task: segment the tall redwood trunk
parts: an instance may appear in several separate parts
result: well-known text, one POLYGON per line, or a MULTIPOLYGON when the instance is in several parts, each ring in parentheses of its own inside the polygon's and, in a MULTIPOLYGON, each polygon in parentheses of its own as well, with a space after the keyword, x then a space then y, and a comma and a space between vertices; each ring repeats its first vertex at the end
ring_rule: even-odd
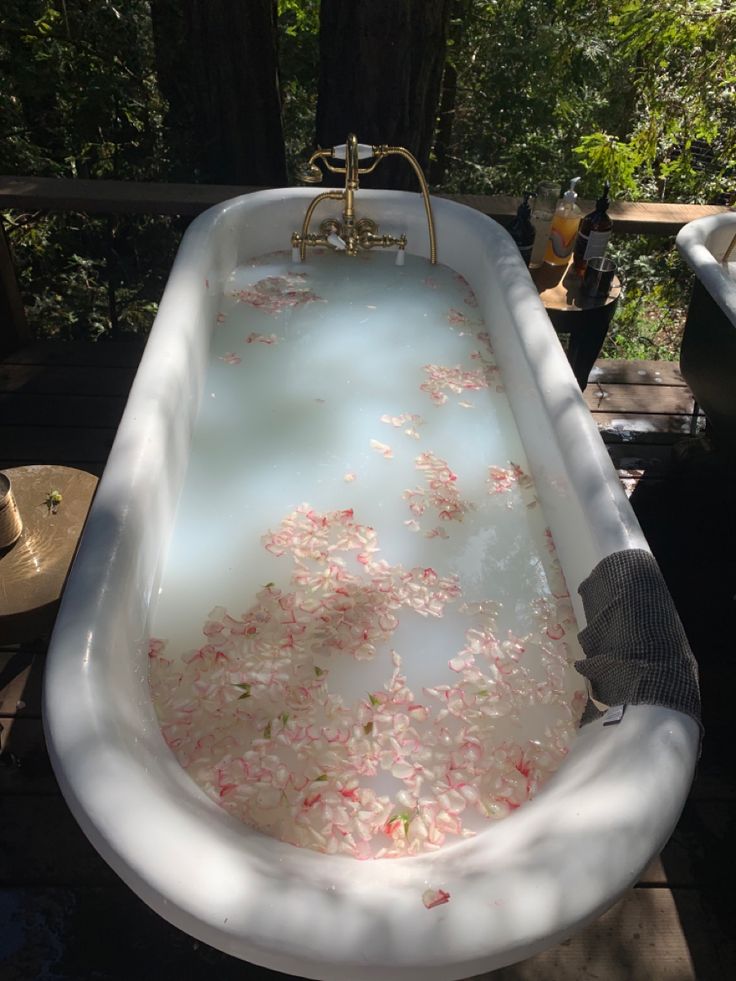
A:
MULTIPOLYGON (((362 143, 403 145, 412 152, 426 171, 429 163, 445 56, 448 22, 453 0, 321 0, 320 43, 320 73, 316 125, 318 146, 328 146, 343 143, 348 133, 355 132, 362 143)), ((416 188, 416 180, 406 162, 389 160, 380 165, 372 182, 375 187, 416 188)))
POLYGON ((450 151, 452 146, 457 96, 458 73, 457 66, 466 20, 470 11, 470 0, 453 0, 451 16, 448 32, 448 55, 445 62, 437 115, 437 125, 434 144, 434 153, 430 171, 430 179, 434 185, 441 185, 445 179, 450 151))
POLYGON ((274 0, 151 0, 151 6, 159 84, 169 104, 168 126, 174 152, 185 158, 200 179, 207 182, 278 185, 286 183, 285 153, 281 119, 276 42, 276 5, 274 0))

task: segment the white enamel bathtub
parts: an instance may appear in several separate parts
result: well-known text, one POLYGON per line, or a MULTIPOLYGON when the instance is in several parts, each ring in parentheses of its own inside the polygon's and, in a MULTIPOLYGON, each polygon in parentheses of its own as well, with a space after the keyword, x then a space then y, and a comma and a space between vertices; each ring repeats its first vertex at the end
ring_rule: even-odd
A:
POLYGON ((680 365, 683 375, 697 402, 705 414, 716 442, 732 448, 736 445, 736 394, 733 383, 736 366, 736 248, 732 244, 736 235, 736 212, 727 212, 689 222, 679 232, 676 242, 680 255, 696 275, 680 350, 680 365))
MULTIPOLYGON (((225 203, 197 218, 182 243, 72 571, 51 644, 46 676, 44 714, 49 749, 64 794, 79 823, 106 861, 147 904, 190 935, 243 959, 296 975, 330 979, 461 979, 523 959, 567 937, 607 909, 632 883, 674 828, 692 777, 699 737, 696 723, 683 714, 654 707, 630 707, 619 726, 585 725, 568 759, 535 799, 485 834, 426 856, 377 862, 322 855, 265 837, 223 812, 192 782, 164 743, 148 694, 146 645, 149 614, 187 460, 189 438, 203 383, 209 338, 223 282, 239 261, 287 246, 313 193, 302 189, 258 193, 225 203), (427 911, 420 900, 427 887, 447 889, 452 901, 427 911)), ((511 239, 495 222, 460 205, 434 200, 440 260, 464 275, 477 294, 571 593, 605 555, 622 549, 647 548, 551 327, 511 239)), ((423 203, 415 194, 365 191, 358 194, 358 210, 380 221, 383 232, 407 233, 410 253, 428 255, 423 203)), ((586 622, 576 594, 578 623, 586 622)))

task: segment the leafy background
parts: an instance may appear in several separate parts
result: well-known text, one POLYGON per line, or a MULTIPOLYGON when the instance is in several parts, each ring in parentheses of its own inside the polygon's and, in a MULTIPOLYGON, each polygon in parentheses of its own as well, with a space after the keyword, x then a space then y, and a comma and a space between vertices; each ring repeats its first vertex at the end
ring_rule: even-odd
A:
MULTIPOLYGON (((736 178, 736 11, 732 0, 670 0, 665 6, 639 0, 610 0, 596 4, 574 0, 453 0, 445 82, 452 81, 452 96, 440 107, 430 177, 433 188, 446 192, 519 194, 541 181, 582 175, 581 197, 595 198, 604 179, 610 179, 615 196, 631 200, 733 204, 736 178)), ((0 173, 155 181, 182 177, 179 163, 165 136, 166 105, 157 83, 149 3, 138 0, 3 0, 0 16, 0 173)), ((3 215, 13 244, 31 325, 40 337, 110 337, 149 329, 185 220, 164 218, 14 212, 3 215)), ((668 238, 614 237, 609 250, 625 272, 626 292, 604 352, 610 356, 676 358, 691 284, 668 238)), ((319 0, 278 0, 280 88, 290 174, 313 146, 319 54, 319 0)))

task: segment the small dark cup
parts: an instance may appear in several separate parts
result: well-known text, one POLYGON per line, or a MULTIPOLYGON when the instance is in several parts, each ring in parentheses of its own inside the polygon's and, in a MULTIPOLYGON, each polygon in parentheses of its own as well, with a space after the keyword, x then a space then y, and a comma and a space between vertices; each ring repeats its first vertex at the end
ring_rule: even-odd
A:
POLYGON ((588 296, 602 298, 607 297, 611 290, 616 271, 616 265, 612 260, 604 257, 591 257, 587 262, 582 288, 583 293, 588 296))

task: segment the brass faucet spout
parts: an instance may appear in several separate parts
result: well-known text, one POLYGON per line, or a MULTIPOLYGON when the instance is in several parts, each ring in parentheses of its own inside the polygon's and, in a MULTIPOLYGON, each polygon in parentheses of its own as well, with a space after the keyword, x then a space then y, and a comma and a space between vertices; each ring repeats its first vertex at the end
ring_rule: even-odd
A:
POLYGON ((315 210, 321 202, 328 199, 335 200, 343 200, 345 191, 330 190, 317 195, 309 204, 302 226, 301 233, 294 233, 292 236, 292 246, 299 248, 300 261, 304 261, 306 256, 306 249, 309 244, 318 244, 318 242, 309 242, 309 227, 315 210))
POLYGON ((343 191, 328 191, 318 195, 308 207, 300 233, 292 233, 292 246, 299 249, 299 259, 304 262, 307 247, 318 245, 338 248, 350 255, 356 255, 360 249, 399 247, 402 260, 406 242, 405 236, 379 235, 377 225, 368 218, 356 219, 354 202, 360 175, 370 174, 385 156, 399 155, 410 163, 419 181, 428 227, 430 263, 437 264, 436 236, 428 185, 418 161, 406 148, 395 146, 371 146, 359 144, 355 134, 349 134, 343 146, 317 150, 307 162, 304 180, 310 183, 318 183, 321 178, 318 161, 331 173, 345 174, 345 185, 343 191), (326 199, 343 201, 342 222, 329 218, 322 222, 320 235, 308 232, 316 206, 326 199), (360 166, 360 159, 372 158, 365 168, 360 166), (344 160, 344 167, 336 166, 331 160, 344 160))

